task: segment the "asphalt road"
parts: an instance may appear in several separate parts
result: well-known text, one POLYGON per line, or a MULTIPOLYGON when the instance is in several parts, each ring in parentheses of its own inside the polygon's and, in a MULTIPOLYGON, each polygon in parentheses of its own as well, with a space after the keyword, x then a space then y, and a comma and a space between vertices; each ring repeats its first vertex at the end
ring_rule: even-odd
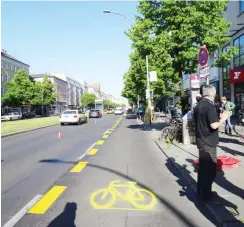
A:
POLYGON ((1 193, 2 205, 1 219, 2 226, 38 194, 43 194, 62 176, 73 166, 73 164, 59 165, 50 164, 45 162, 46 159, 55 161, 59 159, 65 161, 71 161, 75 162, 80 157, 84 156, 88 148, 98 140, 102 136, 105 131, 114 125, 119 116, 109 115, 99 119, 89 119, 88 123, 77 126, 75 125, 60 126, 60 125, 35 131, 4 138, 2 138, 2 183, 2 189, 1 193), (61 139, 57 138, 60 131, 62 137, 61 139))
MULTIPOLYGON (((162 153, 148 135, 147 131, 143 130, 143 126, 139 125, 136 120, 129 120, 123 119, 113 131, 100 141, 100 145, 96 144, 92 154, 86 156, 77 164, 72 156, 66 155, 59 155, 59 160, 53 161, 53 155, 38 158, 38 160, 33 161, 37 165, 39 158, 45 158, 45 166, 43 172, 47 167, 49 171, 55 168, 68 172, 60 177, 36 204, 27 213, 16 225, 16 227, 101 227, 165 227, 180 227, 187 226, 196 227, 200 226, 207 227, 216 226, 212 218, 203 207, 199 207, 196 202, 196 196, 185 183, 179 177, 171 163, 162 153), (70 171, 66 171, 72 164, 73 166, 70 171), (113 180, 118 180, 119 182, 112 184, 113 180), (136 185, 130 183, 136 181, 136 185)), ((70 152, 75 148, 69 147, 70 152)))

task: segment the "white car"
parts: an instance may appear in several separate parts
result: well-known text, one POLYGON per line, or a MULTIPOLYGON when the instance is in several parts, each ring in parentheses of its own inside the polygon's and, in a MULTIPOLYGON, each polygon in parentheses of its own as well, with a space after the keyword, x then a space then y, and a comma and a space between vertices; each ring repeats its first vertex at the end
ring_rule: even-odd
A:
POLYGON ((8 113, 2 116, 1 115, 1 120, 4 121, 8 121, 21 119, 21 115, 17 112, 11 112, 13 113, 8 113))
POLYGON ((86 123, 87 121, 88 120, 86 115, 84 114, 86 113, 79 110, 65 110, 60 116, 59 121, 62 126, 65 124, 76 124, 78 125, 82 123, 86 123))
POLYGON ((114 115, 122 115, 123 113, 123 109, 121 107, 117 107, 116 109, 115 107, 114 115))

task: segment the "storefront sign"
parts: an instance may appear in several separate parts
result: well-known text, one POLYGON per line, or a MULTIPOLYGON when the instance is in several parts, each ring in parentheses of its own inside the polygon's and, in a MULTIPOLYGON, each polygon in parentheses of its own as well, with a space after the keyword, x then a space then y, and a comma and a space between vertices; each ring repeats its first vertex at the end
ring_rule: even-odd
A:
POLYGON ((196 75, 192 76, 190 76, 190 87, 196 89, 200 88, 200 76, 196 75))
POLYGON ((235 84, 239 83, 244 82, 244 69, 231 69, 230 72, 230 82, 231 84, 235 84))

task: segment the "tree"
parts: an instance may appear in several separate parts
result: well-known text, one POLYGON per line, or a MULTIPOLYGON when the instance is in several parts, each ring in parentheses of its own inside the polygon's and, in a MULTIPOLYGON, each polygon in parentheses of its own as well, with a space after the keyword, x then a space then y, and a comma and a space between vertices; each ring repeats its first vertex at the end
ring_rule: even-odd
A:
POLYGON ((95 101, 97 98, 95 94, 91 94, 87 92, 86 92, 82 95, 81 100, 81 104, 86 107, 94 107, 95 105, 95 101))
POLYGON ((33 81, 33 96, 31 100, 31 104, 35 106, 49 106, 55 103, 58 96, 58 95, 55 90, 54 87, 53 83, 49 80, 47 76, 44 76, 42 82, 37 82, 33 81))
POLYGON ((111 101, 108 99, 104 99, 103 102, 103 104, 106 109, 112 107, 112 101, 111 101))
MULTIPOLYGON (((136 17, 136 22, 126 34, 132 41, 133 53, 137 53, 137 57, 136 61, 144 60, 147 54, 149 57, 149 63, 150 71, 155 70, 158 74, 158 81, 153 83, 152 87, 156 95, 156 99, 163 94, 173 94, 180 91, 178 83, 184 73, 191 74, 196 72, 198 64, 197 57, 200 47, 205 43, 211 55, 216 50, 221 49, 230 39, 226 36, 230 24, 223 19, 224 8, 227 4, 227 0, 219 1, 190 1, 154 0, 150 1, 146 0, 139 1, 138 11, 141 16, 136 17)), ((134 77, 136 64, 134 59, 130 57, 131 66, 124 79, 125 86, 122 95, 131 101, 137 94, 138 90, 134 82, 133 77, 134 77)), ((236 52, 236 48, 232 47, 228 52, 219 55, 218 60, 212 65, 222 67, 230 62, 231 59, 236 52)), ((144 66, 143 73, 146 73, 144 66)), ((140 81, 144 81, 143 76, 140 81)))
POLYGON ((23 114, 23 105, 25 105, 27 101, 30 101, 33 95, 33 85, 31 81, 29 80, 27 72, 24 68, 15 74, 12 82, 8 82, 6 83, 7 87, 7 91, 5 95, 2 98, 2 102, 3 106, 16 107, 21 107, 21 111, 23 114))

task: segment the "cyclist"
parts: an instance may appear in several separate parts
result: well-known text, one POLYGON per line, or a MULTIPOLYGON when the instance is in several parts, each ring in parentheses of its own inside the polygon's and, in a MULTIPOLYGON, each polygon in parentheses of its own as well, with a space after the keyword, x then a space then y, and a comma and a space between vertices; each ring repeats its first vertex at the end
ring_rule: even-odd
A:
POLYGON ((139 107, 137 111, 137 117, 140 119, 142 119, 143 114, 143 110, 142 107, 139 107))

